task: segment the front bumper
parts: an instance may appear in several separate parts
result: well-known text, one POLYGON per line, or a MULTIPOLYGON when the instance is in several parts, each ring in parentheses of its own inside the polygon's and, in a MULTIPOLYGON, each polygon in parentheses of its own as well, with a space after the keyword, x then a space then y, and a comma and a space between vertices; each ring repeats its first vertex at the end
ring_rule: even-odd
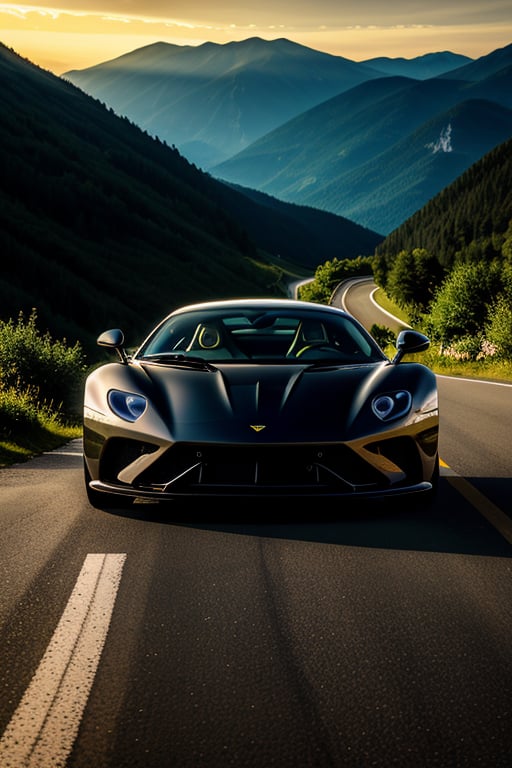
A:
POLYGON ((235 446, 200 444, 177 444, 164 448, 136 441, 117 438, 107 441, 101 456, 91 474, 90 488, 99 492, 161 501, 191 497, 247 498, 304 497, 371 498, 430 492, 437 459, 437 430, 429 429, 418 435, 371 441, 353 446, 342 444, 235 446))

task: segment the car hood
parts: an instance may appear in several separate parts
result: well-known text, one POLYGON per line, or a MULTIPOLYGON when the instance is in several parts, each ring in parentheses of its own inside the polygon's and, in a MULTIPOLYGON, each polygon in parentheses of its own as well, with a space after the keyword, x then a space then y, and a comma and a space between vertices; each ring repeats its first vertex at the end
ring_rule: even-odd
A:
POLYGON ((138 382, 138 389, 147 395, 151 405, 142 419, 151 418, 151 412, 155 408, 174 440, 195 441, 228 441, 251 442, 258 439, 264 442, 326 440, 355 437, 367 431, 376 432, 387 427, 371 411, 371 401, 374 395, 399 389, 417 392, 422 401, 426 395, 425 374, 430 372, 419 364, 409 363, 395 366, 386 362, 360 366, 322 367, 291 365, 221 365, 210 371, 144 363, 131 367, 138 382))

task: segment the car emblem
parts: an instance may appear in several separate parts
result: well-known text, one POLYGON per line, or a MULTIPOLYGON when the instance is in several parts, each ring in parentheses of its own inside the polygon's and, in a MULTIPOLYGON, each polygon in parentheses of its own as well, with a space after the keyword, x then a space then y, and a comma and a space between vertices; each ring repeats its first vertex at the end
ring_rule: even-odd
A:
POLYGON ((254 431, 259 432, 266 428, 264 427, 267 425, 250 425, 250 426, 254 431))

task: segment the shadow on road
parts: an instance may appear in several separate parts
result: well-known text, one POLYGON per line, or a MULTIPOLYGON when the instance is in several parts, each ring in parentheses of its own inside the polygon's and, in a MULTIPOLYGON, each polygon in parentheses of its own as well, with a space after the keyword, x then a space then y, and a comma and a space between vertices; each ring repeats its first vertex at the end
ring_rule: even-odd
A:
MULTIPOLYGON (((328 500, 309 499, 272 501, 260 499, 231 501, 191 500, 166 503, 136 503, 129 509, 109 509, 109 513, 139 519, 154 524, 177 525, 238 535, 306 541, 345 546, 440 552, 506 557, 512 557, 512 547, 500 533, 445 480, 441 478, 438 498, 433 506, 425 506, 410 499, 384 503, 379 501, 348 505, 336 499, 328 500)), ((512 495, 512 480, 508 480, 509 492, 512 495)))

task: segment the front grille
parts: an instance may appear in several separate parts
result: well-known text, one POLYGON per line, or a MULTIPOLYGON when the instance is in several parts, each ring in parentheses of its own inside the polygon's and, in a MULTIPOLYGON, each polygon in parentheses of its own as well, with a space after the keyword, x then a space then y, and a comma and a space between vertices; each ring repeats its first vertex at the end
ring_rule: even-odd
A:
POLYGON ((214 492, 231 493, 250 492, 255 494, 259 492, 286 493, 292 489, 307 493, 344 493, 357 492, 357 488, 371 489, 385 488, 388 484, 386 478, 370 466, 346 446, 273 446, 263 447, 195 445, 178 444, 173 446, 137 479, 137 486, 142 489, 159 489, 163 492, 205 494, 214 492))

